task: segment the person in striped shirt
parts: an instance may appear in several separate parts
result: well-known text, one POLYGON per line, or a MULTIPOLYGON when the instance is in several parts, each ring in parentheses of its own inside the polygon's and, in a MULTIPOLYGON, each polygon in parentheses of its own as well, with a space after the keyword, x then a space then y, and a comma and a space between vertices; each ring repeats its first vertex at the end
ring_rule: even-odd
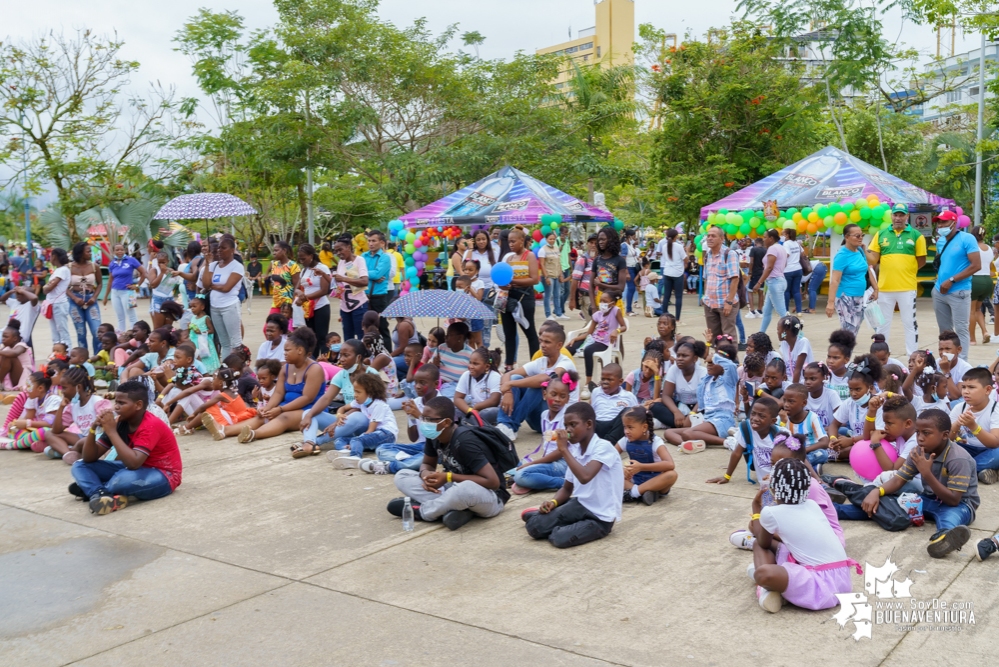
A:
POLYGON ((473 350, 467 343, 470 331, 467 322, 454 322, 447 327, 445 343, 439 346, 433 362, 440 370, 441 387, 438 392, 449 399, 453 398, 460 377, 467 369, 473 350))

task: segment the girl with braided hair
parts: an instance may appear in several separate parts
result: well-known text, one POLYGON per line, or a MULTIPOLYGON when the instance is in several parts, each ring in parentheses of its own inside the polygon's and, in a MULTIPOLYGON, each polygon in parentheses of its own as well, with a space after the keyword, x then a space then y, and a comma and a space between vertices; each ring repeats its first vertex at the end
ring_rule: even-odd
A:
POLYGON ((860 571, 859 565, 847 556, 845 549, 819 505, 809 498, 811 480, 807 464, 796 458, 791 457, 778 460, 773 467, 770 489, 775 501, 774 505, 762 508, 761 491, 754 500, 750 526, 756 539, 753 545, 754 562, 747 571, 756 584, 759 606, 770 613, 779 611, 785 600, 799 607, 814 610, 829 609, 839 605, 837 594, 851 593, 852 585, 849 567, 854 566, 860 571), (780 543, 774 540, 775 533, 780 535, 780 543))

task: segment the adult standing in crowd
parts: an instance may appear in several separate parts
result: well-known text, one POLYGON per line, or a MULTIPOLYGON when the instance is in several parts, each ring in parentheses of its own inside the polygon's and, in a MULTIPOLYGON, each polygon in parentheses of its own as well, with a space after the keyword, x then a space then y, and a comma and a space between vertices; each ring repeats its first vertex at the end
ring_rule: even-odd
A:
MULTIPOLYGON (((863 321, 864 297, 867 288, 865 276, 869 276, 873 285, 877 284, 862 247, 864 232, 858 225, 851 223, 844 227, 844 243, 834 256, 826 310, 827 317, 831 318, 835 310, 839 317, 839 329, 844 329, 856 335, 863 321)), ((877 298, 877 287, 872 297, 877 298)))
POLYGON ((494 254, 498 259, 503 256, 501 238, 501 234, 502 230, 497 226, 494 226, 490 232, 490 241, 493 247, 494 254))
POLYGON ((146 280, 146 273, 139 261, 126 254, 124 244, 118 243, 113 246, 114 259, 109 263, 109 275, 111 279, 111 284, 104 297, 102 305, 106 306, 110 297, 117 317, 118 331, 126 331, 131 330, 137 320, 136 303, 137 294, 134 276, 136 270, 139 274, 139 282, 146 280))
POLYGON ((622 244, 621 253, 625 259, 628 276, 625 293, 626 312, 628 316, 633 317, 633 301, 636 294, 636 282, 639 265, 639 251, 637 247, 636 239, 634 230, 626 230, 624 243, 622 244))
POLYGON ((707 327, 714 336, 723 335, 730 336, 734 341, 738 335, 736 321, 739 305, 737 290, 740 270, 738 254, 724 246, 724 231, 718 226, 710 228, 707 234, 707 249, 704 253, 704 275, 706 279, 703 300, 704 313, 707 327))
POLYGON ((774 312, 780 317, 784 317, 787 313, 784 296, 787 288, 787 284, 784 274, 787 258, 787 253, 779 242, 781 234, 775 229, 769 229, 765 234, 763 239, 766 250, 764 257, 764 268, 759 280, 755 285, 754 292, 761 292, 766 287, 765 297, 762 315, 761 332, 766 332, 774 312))
POLYGON ((93 342, 93 353, 96 354, 101 348, 98 329, 101 323, 100 309, 96 303, 102 284, 102 276, 99 266, 92 261, 88 244, 81 241, 73 246, 70 285, 67 295, 71 303, 70 315, 76 329, 78 346, 87 349, 87 328, 89 327, 93 342))
MULTIPOLYGON (((495 251, 488 232, 483 228, 474 233, 470 249, 465 252, 464 260, 474 260, 479 262, 479 278, 483 283, 483 303, 492 310, 495 301, 494 284, 491 277, 492 268, 498 261, 499 257, 495 251)), ((485 320, 482 334, 484 346, 488 347, 491 341, 491 331, 494 320, 485 320)))
POLYGON ((561 253, 557 243, 556 233, 552 231, 547 236, 545 240, 546 244, 539 251, 537 256, 539 260, 542 272, 542 278, 544 285, 544 306, 546 319, 568 319, 562 310, 562 302, 561 295, 564 280, 561 268, 561 253))
MULTIPOLYGON (((367 238, 369 250, 362 255, 367 267, 368 283, 367 289, 368 301, 368 309, 381 314, 388 306, 391 300, 389 292, 389 284, 392 279, 391 275, 393 258, 385 252, 386 239, 385 234, 378 230, 372 230, 367 233, 367 238)), ((384 316, 379 317, 379 331, 383 340, 390 341, 390 336, 388 321, 384 316)), ((358 337, 363 337, 363 332, 359 326, 358 331, 358 337)))
POLYGON ((795 305, 795 315, 801 315, 802 305, 801 285, 803 274, 801 262, 802 248, 796 239, 797 233, 795 229, 784 229, 783 234, 785 239, 782 245, 787 254, 787 261, 784 271, 784 277, 787 282, 787 289, 785 293, 785 309, 790 312, 790 303, 793 298, 795 305))
POLYGON ((571 249, 571 242, 569 236, 569 228, 567 223, 561 223, 559 229, 560 262, 563 276, 561 303, 563 315, 565 313, 569 292, 569 284, 571 277, 572 270, 571 249))
POLYGON ((56 247, 52 250, 51 263, 55 267, 42 291, 46 294, 45 302, 52 306, 52 316, 50 322, 51 335, 53 343, 63 343, 69 348, 72 344, 67 319, 69 315, 70 304, 67 295, 71 280, 71 274, 69 266, 69 256, 64 249, 56 247))
MULTIPOLYGON (((620 239, 615 229, 609 226, 605 226, 597 233, 597 255, 594 261, 591 285, 591 308, 600 303, 600 295, 605 292, 612 294, 616 300, 621 300, 628 280, 628 275, 626 260, 622 255, 620 239)), ((618 306, 623 307, 623 303, 618 306)))
POLYGON ((677 241, 678 231, 673 228, 668 229, 664 238, 657 247, 661 269, 660 290, 662 302, 662 313, 667 313, 671 297, 675 299, 675 317, 679 324, 681 315, 684 286, 684 273, 687 254, 683 245, 677 241))
POLYGON ((962 347, 960 357, 966 361, 970 344, 971 277, 981 269, 981 254, 977 242, 973 236, 956 229, 956 213, 945 210, 937 219, 936 231, 937 235, 936 255, 939 259, 939 267, 935 284, 932 293, 935 314, 940 331, 950 330, 958 332, 962 347))
POLYGON ((521 307, 523 319, 527 325, 519 324, 527 339, 531 357, 538 351, 540 344, 534 321, 535 310, 534 287, 539 281, 539 269, 538 260, 530 250, 526 248, 526 232, 520 228, 515 228, 509 231, 508 240, 510 251, 502 260, 513 268, 514 275, 508 289, 507 307, 503 313, 502 320, 506 358, 506 369, 511 370, 517 364, 517 329, 518 323, 513 314, 518 303, 521 307))
POLYGON ((291 260, 292 248, 288 242, 278 241, 273 246, 269 275, 272 300, 272 306, 269 312, 279 314, 283 305, 292 303, 293 295, 299 284, 301 268, 295 261, 291 260))
POLYGON ((368 297, 366 292, 369 282, 367 264, 364 259, 355 255, 353 249, 352 236, 348 233, 343 233, 334 244, 334 251, 340 260, 336 267, 336 283, 343 288, 340 292, 340 312, 343 328, 343 340, 361 339, 363 335, 362 321, 364 315, 368 310, 368 297))
POLYGON ((871 266, 881 265, 878 276, 878 305, 886 322, 876 332, 889 338, 896 304, 899 310, 905 334, 906 354, 910 355, 918 349, 918 324, 916 310, 917 284, 917 272, 926 264, 927 250, 925 237, 909 225, 909 214, 906 204, 897 204, 892 207, 892 230, 878 231, 867 248, 868 260, 871 266))
POLYGON ((454 290, 454 279, 463 274, 462 268, 463 258, 465 253, 471 245, 471 238, 466 235, 459 238, 455 241, 454 250, 449 259, 448 276, 448 289, 454 290))
POLYGON ((994 253, 992 247, 984 242, 986 232, 983 226, 975 226, 968 231, 975 239, 979 247, 981 268, 972 277, 970 323, 970 345, 978 345, 975 336, 977 327, 981 328, 983 338, 981 343, 986 344, 991 340, 987 332, 985 316, 983 306, 992 296, 994 284, 991 275, 994 253))
POLYGON ((326 347, 326 341, 329 330, 331 317, 331 308, 329 298, 331 276, 329 268, 321 262, 317 250, 310 244, 300 244, 298 252, 298 260, 301 267, 299 286, 296 292, 296 299, 305 310, 305 325, 314 332, 317 342, 312 354, 317 360, 326 347))
POLYGON ((221 350, 220 358, 224 359, 232 352, 242 346, 242 338, 239 295, 245 270, 243 265, 235 257, 235 243, 229 238, 223 237, 219 243, 202 275, 202 285, 206 290, 211 289, 210 306, 212 322, 221 350))
POLYGON ((750 307, 746 319, 753 319, 757 317, 762 317, 765 297, 762 291, 757 291, 756 287, 761 284, 764 267, 764 260, 767 250, 764 244, 764 238, 760 237, 753 240, 753 245, 746 254, 746 266, 749 276, 750 307), (753 297, 757 299, 758 307, 753 309, 753 297))
POLYGON ((593 264, 597 255, 597 234, 592 234, 587 241, 587 249, 579 252, 572 271, 570 289, 569 306, 570 310, 578 308, 581 319, 586 320, 591 316, 591 296, 593 268, 593 264))

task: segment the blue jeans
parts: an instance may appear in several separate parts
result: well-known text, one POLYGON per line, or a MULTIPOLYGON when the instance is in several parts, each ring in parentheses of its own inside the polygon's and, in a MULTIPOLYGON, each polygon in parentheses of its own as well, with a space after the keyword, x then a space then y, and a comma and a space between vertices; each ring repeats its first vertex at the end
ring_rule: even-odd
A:
POLYGON ((334 447, 339 450, 345 449, 349 447, 351 455, 358 457, 362 455, 364 451, 375 451, 379 445, 394 442, 396 436, 388 431, 381 429, 377 429, 371 433, 365 432, 353 437, 336 437, 334 441, 334 447))
POLYGON ((812 261, 812 273, 808 283, 808 291, 809 295, 808 302, 808 310, 814 310, 818 294, 822 284, 827 274, 827 268, 824 262, 818 261, 812 261))
POLYGON ((661 305, 662 314, 667 312, 671 296, 675 299, 675 317, 679 322, 681 313, 684 283, 683 276, 674 277, 664 276, 660 279, 659 288, 662 302, 661 305))
POLYGON ((787 282, 787 289, 784 296, 784 303, 786 311, 790 309, 790 299, 794 299, 796 312, 801 312, 802 308, 801 289, 801 280, 803 276, 803 271, 799 270, 784 273, 784 277, 787 282))
POLYGON ((827 462, 829 457, 829 450, 825 448, 814 450, 806 453, 806 457, 808 461, 813 467, 827 462))
POLYGON ((393 475, 403 469, 419 470, 424 454, 424 443, 418 443, 408 444, 400 443, 379 445, 376 449, 376 456, 378 460, 389 462, 389 470, 393 475), (396 457, 401 452, 407 454, 407 458, 401 460, 396 457))
POLYGON ((563 486, 567 465, 563 459, 551 463, 535 464, 518 470, 513 474, 515 484, 524 488, 536 490, 549 489, 558 489, 563 486))
POLYGON ((739 344, 743 344, 746 342, 746 338, 745 329, 742 321, 741 314, 741 310, 737 310, 736 326, 737 326, 739 340, 739 344))
MULTIPOLYGON (((362 320, 364 315, 368 310, 368 304, 364 303, 353 310, 348 312, 341 309, 341 317, 343 328, 343 340, 363 338, 362 320)), ((324 341, 319 342, 324 343, 324 341)))
POLYGON ((774 311, 776 311, 779 317, 783 317, 787 314, 787 310, 785 302, 785 292, 787 288, 787 283, 784 277, 771 278, 766 279, 766 291, 762 322, 760 332, 766 332, 771 320, 774 311))
POLYGON ((404 355, 399 355, 401 356, 393 357, 397 372, 397 377, 405 379, 408 372, 408 364, 406 363, 404 355))
MULTIPOLYGON (((561 300, 560 299, 562 313, 564 314, 565 310, 565 305, 569 295, 568 281, 571 277, 571 268, 563 271, 563 276, 568 282, 562 283, 561 300)), ((488 340, 483 342, 488 346, 488 340)))
POLYGON ((411 399, 416 399, 415 383, 402 379, 399 383, 399 387, 403 392, 405 397, 411 399))
POLYGON ((147 467, 131 470, 127 469, 123 462, 116 460, 112 461, 100 460, 88 464, 81 459, 72 464, 71 473, 78 486, 89 497, 103 490, 112 495, 134 496, 140 500, 153 500, 169 495, 172 491, 166 476, 158 469, 147 467))
POLYGON ((549 283, 545 285, 544 296, 544 306, 546 317, 551 317, 554 303, 554 315, 559 316, 564 314, 562 306, 562 298, 563 284, 555 277, 549 279, 549 283))
MULTIPOLYGON (((971 508, 963 502, 955 506, 946 505, 934 498, 923 495, 923 516, 934 520, 938 531, 944 531, 949 530, 959 525, 969 525, 973 518, 971 508)), ((849 503, 844 505, 834 504, 838 518, 846 520, 867 520, 871 518, 859 507, 849 503)), ((890 500, 895 503, 895 496, 887 496, 881 501, 890 500)))
POLYGON ((86 309, 70 300, 70 316, 76 329, 78 346, 87 349, 87 327, 89 326, 94 346, 94 355, 101 349, 100 340, 97 333, 101 321, 100 310, 96 302, 96 297, 79 292, 71 292, 76 298, 83 299, 95 298, 95 303, 86 309))
POLYGON ((978 472, 989 469, 999 469, 999 448, 994 448, 974 447, 958 443, 970 454, 974 457, 978 472))
POLYGON ((626 306, 626 313, 633 313, 633 302, 636 292, 636 285, 637 267, 628 267, 629 278, 626 284, 624 299, 626 306))
POLYGON ((70 333, 67 323, 67 316, 69 315, 70 305, 68 298, 52 305, 52 318, 50 321, 50 329, 53 342, 62 342, 69 348, 72 344, 70 333))
POLYGON ((334 436, 326 435, 323 431, 328 427, 336 423, 337 417, 335 413, 323 412, 313 417, 310 426, 303 434, 303 441, 320 445, 326 444, 335 438, 348 438, 363 432, 368 428, 369 423, 362 413, 355 412, 348 415, 344 424, 335 428, 334 436))
POLYGON ((443 382, 440 387, 438 394, 452 400, 453 400, 457 385, 457 382, 443 382))
MULTIPOLYGON (((497 423, 506 425, 516 433, 522 424, 525 420, 534 431, 541 433, 541 413, 547 406, 543 398, 543 392, 541 388, 529 388, 513 387, 514 408, 510 416, 501 409, 498 414, 497 423)), ((516 380, 523 379, 523 376, 515 375, 510 378, 516 380)))

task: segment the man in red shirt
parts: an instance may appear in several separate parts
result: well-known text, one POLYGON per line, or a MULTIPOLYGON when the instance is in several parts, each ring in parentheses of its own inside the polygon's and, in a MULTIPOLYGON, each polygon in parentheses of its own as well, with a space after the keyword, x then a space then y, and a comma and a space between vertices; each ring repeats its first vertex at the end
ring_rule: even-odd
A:
POLYGON ((73 464, 72 471, 75 483, 70 486, 70 492, 89 501, 90 511, 100 516, 124 508, 132 500, 153 500, 170 494, 181 482, 182 462, 176 439, 169 426, 146 410, 149 397, 146 385, 137 379, 120 384, 115 395, 115 411, 106 410, 98 415, 97 422, 104 432, 100 439, 96 437, 96 425, 90 428, 83 447, 82 457, 73 464), (111 461, 99 459, 113 446, 117 459, 111 461))

